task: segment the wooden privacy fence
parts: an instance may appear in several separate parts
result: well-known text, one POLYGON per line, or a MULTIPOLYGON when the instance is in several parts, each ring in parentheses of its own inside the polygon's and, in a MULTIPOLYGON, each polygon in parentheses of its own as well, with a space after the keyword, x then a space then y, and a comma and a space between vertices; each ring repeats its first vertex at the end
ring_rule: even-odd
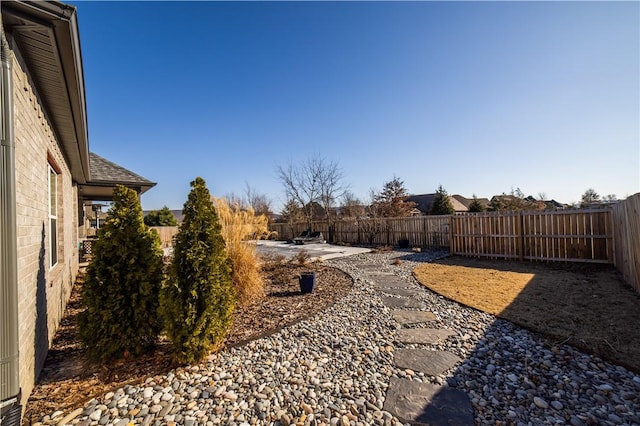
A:
POLYGON ((607 209, 582 210, 564 211, 533 211, 484 213, 452 216, 451 254, 482 257, 527 260, 562 261, 600 263, 613 263, 614 239, 611 210, 607 209))
POLYGON ((172 247, 173 243, 173 238, 178 231, 178 226, 155 226, 150 228, 156 231, 160 237, 161 243, 162 248, 172 247))
MULTIPOLYGON (((399 240, 409 240, 410 246, 425 247, 449 247, 449 216, 420 216, 404 218, 375 218, 332 221, 330 230, 327 221, 313 221, 311 230, 322 232, 325 239, 330 240, 335 243, 383 245, 397 245, 399 240)), ((307 223, 273 223, 269 225, 271 231, 277 231, 279 240, 289 240, 301 234, 310 227, 307 223)))
MULTIPOLYGON (((553 261, 604 263, 613 264, 622 273, 624 281, 640 293, 640 192, 608 208, 588 210, 584 209, 560 211, 475 213, 451 216, 420 216, 416 217, 345 220, 331 222, 331 229, 326 221, 313 221, 312 230, 322 232, 325 237, 335 243, 386 245, 396 245, 401 240, 408 240, 411 247, 447 247, 452 254, 492 258, 553 261)), ((288 240, 303 233, 308 227, 308 223, 271 223, 270 230, 277 231, 279 240, 288 240)), ((170 247, 179 227, 153 227, 159 234, 163 247, 170 247)))
POLYGON ((614 226, 614 238, 615 254, 614 259, 616 268, 622 273, 624 281, 640 293, 640 192, 622 201, 615 204, 612 209, 612 213, 614 226))
MULTIPOLYGON (((350 244, 395 245, 401 240, 409 240, 410 246, 427 247, 447 247, 452 254, 479 257, 530 260, 603 263, 614 263, 614 228, 611 208, 557 211, 537 211, 474 213, 450 216, 424 216, 401 218, 345 220, 333 222, 329 234, 329 226, 326 221, 313 222, 312 229, 323 233, 326 239, 350 244)), ((291 239, 305 231, 309 226, 305 223, 288 224, 276 223, 270 225, 270 229, 278 232, 278 238, 282 240, 291 239)))

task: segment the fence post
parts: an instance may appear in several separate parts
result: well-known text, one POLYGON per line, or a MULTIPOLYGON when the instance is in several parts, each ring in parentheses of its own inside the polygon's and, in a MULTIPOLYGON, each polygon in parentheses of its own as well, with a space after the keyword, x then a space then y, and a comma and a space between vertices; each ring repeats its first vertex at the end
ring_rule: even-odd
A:
POLYGON ((449 215, 449 247, 450 255, 453 255, 455 252, 454 237, 454 225, 455 221, 454 219, 454 215, 449 215))
POLYGON ((517 222, 519 226, 519 239, 518 237, 519 245, 519 260, 522 262, 524 259, 524 218, 523 213, 521 210, 519 213, 519 221, 517 222))

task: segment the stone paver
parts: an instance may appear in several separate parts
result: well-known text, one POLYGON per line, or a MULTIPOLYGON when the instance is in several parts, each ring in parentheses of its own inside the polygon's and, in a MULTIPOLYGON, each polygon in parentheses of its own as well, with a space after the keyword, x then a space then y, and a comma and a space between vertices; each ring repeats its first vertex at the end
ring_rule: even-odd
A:
POLYGON ((383 271, 380 270, 381 266, 377 264, 366 264, 362 263, 358 265, 358 268, 364 272, 362 273, 369 274, 374 274, 393 275, 393 272, 383 271))
POLYGON ((406 325, 426 322, 433 321, 436 319, 435 315, 430 312, 417 311, 407 310, 392 310, 391 312, 393 319, 402 325, 406 325))
POLYGON ((381 276, 372 280, 374 286, 380 289, 416 289, 412 284, 397 277, 389 277, 381 276))
POLYGON ((395 340, 402 343, 425 344, 435 344, 448 337, 456 334, 454 331, 447 329, 419 328, 414 329, 405 329, 397 330, 395 334, 395 340))
POLYGON ((399 349, 394 352, 394 362, 397 367, 404 369, 408 369, 424 373, 431 376, 437 376, 450 369, 463 360, 458 356, 448 351, 417 349, 399 349))
POLYGON ((380 290, 386 294, 405 297, 415 297, 421 293, 420 291, 416 290, 401 288, 385 288, 380 290))
POLYGON ((392 297, 388 296, 386 297, 381 297, 382 301, 387 307, 392 308, 409 308, 424 309, 425 307, 424 303, 418 300, 412 298, 400 297, 392 297))
POLYGON ((473 410, 469 396, 463 391, 447 387, 442 387, 428 383, 423 383, 397 378, 391 378, 384 405, 384 409, 403 421, 415 424, 434 425, 456 425, 465 426, 474 424, 473 410))

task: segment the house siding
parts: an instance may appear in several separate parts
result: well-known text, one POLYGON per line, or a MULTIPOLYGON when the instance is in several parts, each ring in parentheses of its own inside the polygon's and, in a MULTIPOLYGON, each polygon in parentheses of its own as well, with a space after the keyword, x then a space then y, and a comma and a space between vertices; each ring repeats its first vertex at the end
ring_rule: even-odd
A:
POLYGON ((12 52, 13 63, 14 116, 16 187, 19 341, 19 372, 24 404, 31 392, 46 358, 46 354, 65 309, 78 269, 78 209, 78 192, 52 126, 23 59, 15 45, 12 52), (58 172, 58 263, 53 268, 49 267, 49 239, 51 231, 49 221, 49 205, 48 166, 50 162, 54 162, 58 172))

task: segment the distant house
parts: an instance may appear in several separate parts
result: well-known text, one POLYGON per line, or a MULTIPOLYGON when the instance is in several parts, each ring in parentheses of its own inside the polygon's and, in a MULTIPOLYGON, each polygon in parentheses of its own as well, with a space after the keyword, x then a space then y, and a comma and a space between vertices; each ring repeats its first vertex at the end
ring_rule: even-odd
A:
MULTIPOLYGON (((467 208, 467 212, 474 199, 472 198, 467 198, 457 194, 450 196, 459 202, 467 208)), ((479 203, 486 209, 488 208, 490 202, 488 198, 476 198, 479 203)))
MULTIPOLYGON (((416 203, 416 207, 422 215, 426 215, 430 214, 436 193, 427 194, 413 195, 409 196, 406 201, 412 202, 416 203)), ((451 195, 449 199, 456 213, 468 212, 468 206, 459 201, 460 200, 456 197, 465 198, 458 195, 451 195)))
POLYGON ((86 235, 84 205, 95 200, 111 200, 115 184, 123 184, 143 193, 155 184, 89 151, 83 68, 76 11, 75 7, 56 1, 2 1, 0 34, 2 43, 1 99, 2 141, 0 148, 0 263, 0 342, 0 397, 3 418, 20 418, 20 404, 27 400, 45 360, 48 349, 65 309, 79 266, 79 243, 86 235))
POLYGON ((558 210, 563 209, 567 207, 565 204, 560 203, 553 199, 551 200, 538 200, 536 199, 532 196, 529 196, 525 197, 525 201, 527 201, 531 203, 543 203, 545 206, 545 210, 558 210))

